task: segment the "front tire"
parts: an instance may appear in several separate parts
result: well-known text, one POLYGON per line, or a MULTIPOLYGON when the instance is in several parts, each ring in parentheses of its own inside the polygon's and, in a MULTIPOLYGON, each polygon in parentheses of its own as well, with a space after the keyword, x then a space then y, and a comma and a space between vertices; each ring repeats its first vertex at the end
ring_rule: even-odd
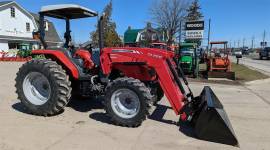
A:
POLYGON ((71 96, 71 83, 69 80, 68 76, 62 68, 62 67, 55 62, 50 60, 45 59, 43 60, 33 60, 26 63, 20 68, 17 74, 16 81, 16 91, 18 98, 27 109, 33 114, 43 116, 50 116, 58 114, 63 111, 64 108, 68 103, 71 96))
POLYGON ((110 83, 106 89, 105 103, 105 109, 108 115, 111 119, 114 124, 127 127, 136 127, 140 125, 146 118, 149 114, 151 100, 151 96, 150 91, 143 83, 136 79, 130 78, 124 77, 126 78, 119 78, 110 83))

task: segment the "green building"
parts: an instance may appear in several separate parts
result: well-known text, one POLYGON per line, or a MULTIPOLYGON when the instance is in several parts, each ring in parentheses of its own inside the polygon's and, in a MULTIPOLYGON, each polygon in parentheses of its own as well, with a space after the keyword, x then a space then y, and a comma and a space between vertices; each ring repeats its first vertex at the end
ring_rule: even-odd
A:
POLYGON ((157 42, 162 42, 166 41, 166 37, 164 31, 163 33, 160 29, 156 29, 151 26, 151 23, 147 23, 147 25, 145 28, 141 29, 133 29, 129 26, 125 33, 124 34, 124 44, 125 46, 134 47, 142 47, 147 46, 152 43, 157 42))

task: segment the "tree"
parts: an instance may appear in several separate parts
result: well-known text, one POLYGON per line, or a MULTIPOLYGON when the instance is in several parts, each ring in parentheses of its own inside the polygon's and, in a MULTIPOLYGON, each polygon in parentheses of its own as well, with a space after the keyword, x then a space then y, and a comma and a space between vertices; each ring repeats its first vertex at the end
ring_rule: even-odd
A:
MULTIPOLYGON (((116 31, 116 23, 112 21, 111 17, 113 9, 113 5, 112 0, 111 0, 104 9, 103 12, 105 15, 103 22, 104 32, 104 45, 105 47, 109 47, 120 46, 122 42, 117 32, 116 31)), ((99 36, 98 35, 98 29, 97 27, 96 31, 92 32, 91 35, 92 43, 94 47, 98 47, 99 36)))
POLYGON ((188 21, 196 21, 200 20, 204 17, 202 13, 200 11, 201 8, 199 4, 199 0, 194 0, 190 6, 187 10, 187 14, 186 19, 188 21))
POLYGON ((150 9, 150 12, 153 20, 160 28, 166 32, 168 41, 167 40, 168 45, 171 45, 173 43, 175 35, 179 32, 180 28, 181 21, 183 21, 186 15, 186 10, 188 6, 188 0, 157 0, 156 3, 154 3, 150 9))

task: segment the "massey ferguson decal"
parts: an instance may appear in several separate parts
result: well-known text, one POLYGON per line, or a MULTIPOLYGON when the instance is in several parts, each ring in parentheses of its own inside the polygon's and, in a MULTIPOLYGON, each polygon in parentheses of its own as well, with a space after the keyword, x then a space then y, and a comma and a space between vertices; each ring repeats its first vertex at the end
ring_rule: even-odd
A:
POLYGON ((133 53, 142 54, 140 52, 136 50, 132 50, 120 49, 115 49, 111 51, 114 53, 133 53))
POLYGON ((154 58, 162 59, 162 56, 150 53, 147 54, 147 55, 154 58))

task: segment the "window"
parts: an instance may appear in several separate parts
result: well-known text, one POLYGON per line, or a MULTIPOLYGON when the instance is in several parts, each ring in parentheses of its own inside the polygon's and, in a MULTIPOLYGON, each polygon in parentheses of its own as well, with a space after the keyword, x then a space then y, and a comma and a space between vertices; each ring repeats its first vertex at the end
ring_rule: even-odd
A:
POLYGON ((44 27, 45 31, 48 31, 49 29, 49 25, 48 21, 45 21, 44 23, 44 27))
POLYGON ((11 12, 11 17, 13 17, 14 19, 15 15, 15 8, 13 7, 10 8, 11 12))
POLYGON ((157 35, 156 34, 152 34, 152 41, 158 40, 157 39, 157 35))
POLYGON ((143 34, 141 34, 141 39, 142 41, 145 40, 145 35, 143 34))
POLYGON ((30 23, 26 23, 26 31, 28 31, 29 33, 30 29, 30 23))

